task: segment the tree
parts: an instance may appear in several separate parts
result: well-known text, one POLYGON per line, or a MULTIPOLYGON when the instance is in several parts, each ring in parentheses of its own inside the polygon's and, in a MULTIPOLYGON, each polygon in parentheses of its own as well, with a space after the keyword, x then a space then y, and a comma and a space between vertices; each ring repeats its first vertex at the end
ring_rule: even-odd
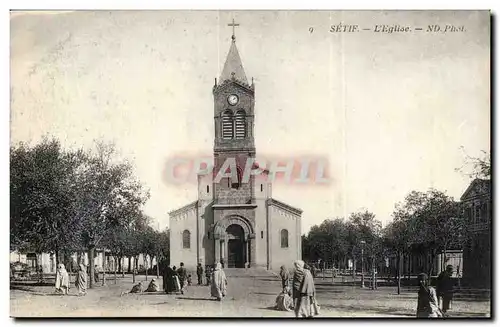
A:
POLYGON ((456 168, 455 170, 472 178, 489 179, 491 178, 491 159, 490 152, 482 151, 482 157, 472 157, 466 154, 465 157, 464 163, 461 168, 456 168))
POLYGON ((304 257, 311 261, 315 261, 321 259, 326 262, 335 263, 339 264, 347 252, 345 238, 346 229, 344 221, 340 218, 328 219, 324 221, 319 225, 314 225, 309 232, 307 236, 304 236, 304 241, 302 245, 304 249, 304 257))
MULTIPOLYGON (((379 252, 380 245, 379 247, 381 228, 381 222, 375 219, 375 215, 367 210, 360 212, 352 213, 349 217, 347 228, 347 244, 353 260, 353 264, 360 255, 362 251, 366 251, 365 254, 367 258, 371 258, 372 267, 373 266, 377 257, 377 252, 379 252)), ((355 270, 353 266, 353 276, 355 276, 355 270)), ((361 270, 365 270, 363 266, 361 270)))
POLYGON ((136 273, 138 269, 138 260, 140 255, 145 254, 146 242, 147 241, 146 232, 151 223, 150 218, 142 213, 135 216, 130 226, 128 235, 129 241, 129 255, 134 258, 133 279, 133 283, 135 283, 136 273))
POLYGON ((158 247, 159 253, 158 260, 158 264, 161 268, 161 271, 158 271, 158 275, 159 273, 163 274, 163 271, 170 262, 170 250, 169 231, 170 230, 166 229, 158 234, 158 247))
MULTIPOLYGON (((103 240, 104 247, 110 249, 110 252, 114 259, 118 264, 118 270, 122 273, 122 277, 124 277, 124 272, 122 264, 122 259, 126 256, 127 250, 129 243, 127 228, 129 226, 120 225, 116 225, 109 229, 108 234, 103 240)), ((115 279, 115 283, 117 282, 116 275, 116 265, 114 271, 115 279)))
POLYGON ((406 231, 404 235, 403 242, 399 244, 401 250, 406 250, 411 246, 418 245, 429 254, 428 275, 432 274, 433 270, 434 259, 439 251, 445 252, 450 247, 460 247, 465 242, 466 236, 466 223, 459 204, 443 192, 431 188, 428 192, 422 192, 412 191, 406 196, 405 201, 397 206, 394 215, 395 221, 404 224, 406 231))
MULTIPOLYGON (((153 261, 155 257, 158 265, 158 258, 160 253, 160 249, 159 238, 160 236, 158 232, 154 230, 151 226, 148 226, 144 232, 144 240, 143 247, 145 262, 146 262, 148 256, 150 261, 148 266, 146 263, 146 279, 147 281, 148 271, 147 273, 148 267, 153 269, 153 261)), ((157 273, 158 276, 158 270, 157 273)))
MULTIPOLYGON (((127 226, 132 218, 139 215, 141 207, 150 195, 143 191, 141 184, 133 178, 131 165, 126 162, 117 161, 115 147, 101 143, 96 143, 96 153, 90 152, 86 153, 85 161, 77 180, 79 187, 77 200, 78 218, 82 223, 82 239, 89 253, 90 263, 90 275, 94 275, 94 254, 96 247, 104 245, 103 238, 109 234, 109 230, 117 226, 127 226)), ((94 279, 90 278, 90 287, 92 287, 94 279)))
POLYGON ((23 250, 31 250, 37 253, 47 252, 56 253, 56 263, 58 263, 60 251, 68 252, 77 250, 80 245, 80 235, 81 225, 75 213, 76 210, 74 200, 76 196, 76 175, 81 164, 81 151, 64 151, 58 140, 45 138, 39 143, 32 147, 22 143, 10 149, 10 196, 11 218, 10 223, 11 247, 23 250))
POLYGON ((396 255, 397 265, 397 291, 399 295, 401 291, 401 256, 406 252, 407 252, 411 244, 410 239, 412 232, 410 229, 411 225, 407 224, 408 220, 397 204, 393 217, 393 221, 386 226, 383 231, 383 241, 384 247, 394 254, 396 255))

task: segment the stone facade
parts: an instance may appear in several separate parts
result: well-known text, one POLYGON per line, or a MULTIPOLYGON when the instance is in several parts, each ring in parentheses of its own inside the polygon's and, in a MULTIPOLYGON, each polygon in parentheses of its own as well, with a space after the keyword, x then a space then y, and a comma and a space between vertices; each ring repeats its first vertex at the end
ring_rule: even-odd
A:
POLYGON ((258 168, 255 163, 254 114, 255 99, 254 95, 255 84, 248 84, 233 35, 233 39, 219 83, 213 85, 214 107, 214 123, 215 129, 213 175, 200 175, 198 181, 198 200, 170 213, 170 258, 172 266, 183 262, 188 269, 194 269, 197 263, 211 264, 222 261, 226 266, 239 268, 252 267, 260 267, 276 270, 282 265, 291 266, 293 261, 301 258, 301 215, 302 211, 272 198, 272 186, 267 177, 268 172, 264 170, 262 174, 246 176, 245 172, 258 168))

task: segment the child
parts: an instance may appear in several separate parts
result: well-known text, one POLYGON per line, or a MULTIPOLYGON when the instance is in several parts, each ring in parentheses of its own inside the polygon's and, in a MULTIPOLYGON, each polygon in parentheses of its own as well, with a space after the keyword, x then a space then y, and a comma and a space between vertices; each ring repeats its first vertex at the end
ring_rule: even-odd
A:
POLYGON ((191 286, 192 284, 192 277, 190 273, 187 278, 187 282, 188 286, 191 286))

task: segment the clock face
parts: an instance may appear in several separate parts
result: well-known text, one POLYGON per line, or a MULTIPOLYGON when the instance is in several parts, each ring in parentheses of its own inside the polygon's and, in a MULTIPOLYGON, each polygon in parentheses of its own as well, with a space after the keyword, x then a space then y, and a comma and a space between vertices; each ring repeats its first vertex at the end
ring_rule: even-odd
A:
POLYGON ((228 96, 228 103, 231 105, 235 105, 238 103, 238 99, 239 100, 237 95, 233 94, 228 96))

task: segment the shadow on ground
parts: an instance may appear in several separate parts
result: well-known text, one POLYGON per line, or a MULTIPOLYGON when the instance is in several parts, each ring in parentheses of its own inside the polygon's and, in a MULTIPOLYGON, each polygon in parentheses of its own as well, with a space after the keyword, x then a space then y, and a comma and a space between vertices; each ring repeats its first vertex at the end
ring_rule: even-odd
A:
POLYGON ((176 299, 185 300, 194 300, 211 301, 216 301, 216 299, 209 298, 193 297, 176 297, 176 299))
POLYGON ((278 294, 279 293, 264 292, 253 292, 250 294, 263 295, 273 295, 277 296, 278 294))
POLYGON ((414 313, 407 311, 396 311, 392 309, 383 307, 367 307, 356 305, 357 306, 351 305, 338 305, 322 304, 321 307, 323 308, 327 308, 335 310, 343 310, 349 312, 361 312, 365 313, 368 312, 372 312, 378 314, 394 316, 400 316, 409 318, 414 317, 414 313))

